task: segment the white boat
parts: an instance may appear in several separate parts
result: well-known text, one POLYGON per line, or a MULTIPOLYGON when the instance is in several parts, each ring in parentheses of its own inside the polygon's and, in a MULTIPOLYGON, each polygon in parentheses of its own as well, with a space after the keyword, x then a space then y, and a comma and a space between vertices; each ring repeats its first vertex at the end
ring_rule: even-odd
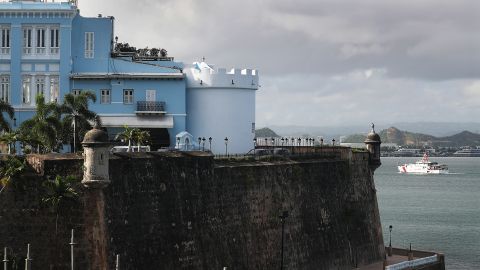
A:
POLYGON ((422 159, 414 163, 405 164, 398 166, 398 169, 400 173, 405 173, 428 174, 445 174, 449 173, 448 166, 443 164, 439 164, 436 162, 431 162, 429 159, 428 153, 425 153, 422 159))
POLYGON ((469 149, 464 149, 457 151, 453 154, 453 156, 458 157, 480 157, 480 149, 473 149, 467 148, 469 149))

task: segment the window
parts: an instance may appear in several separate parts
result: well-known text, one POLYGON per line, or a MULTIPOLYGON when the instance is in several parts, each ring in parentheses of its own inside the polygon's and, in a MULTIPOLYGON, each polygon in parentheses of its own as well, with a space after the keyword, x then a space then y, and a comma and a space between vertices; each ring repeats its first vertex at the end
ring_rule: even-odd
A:
POLYGON ((32 29, 30 28, 24 28, 23 31, 23 53, 26 54, 31 54, 32 52, 32 29))
POLYGON ((133 94, 134 90, 132 89, 125 89, 124 92, 124 99, 123 97, 124 104, 133 104, 133 94))
POLYGON ((0 53, 3 54, 10 54, 10 28, 6 27, 1 27, 0 30, 1 31, 0 36, 0 53))
POLYGON ((30 76, 24 76, 22 82, 22 100, 23 104, 30 104, 30 94, 31 80, 30 76))
POLYGON ((94 58, 94 33, 92 32, 85 32, 85 58, 94 58))
POLYGON ((36 96, 40 95, 45 95, 45 78, 42 76, 37 76, 36 79, 36 96))
POLYGON ((111 99, 110 90, 104 89, 105 90, 101 90, 101 98, 100 103, 103 104, 107 104, 111 103, 111 99))
POLYGON ((10 78, 9 75, 3 75, 1 76, 0 77, 0 101, 3 101, 8 103, 10 102, 9 83, 10 78))
POLYGON ((41 54, 45 53, 45 29, 41 28, 37 28, 39 29, 36 29, 37 36, 36 37, 36 52, 37 54, 41 54))
POLYGON ((58 101, 59 91, 59 77, 57 76, 51 76, 50 79, 50 101, 52 102, 56 102, 58 101))
POLYGON ((53 29, 50 29, 50 53, 53 54, 58 54, 59 52, 59 29, 55 28, 51 28, 53 29))
POLYGON ((70 92, 75 96, 77 96, 83 91, 80 89, 74 89, 70 92))

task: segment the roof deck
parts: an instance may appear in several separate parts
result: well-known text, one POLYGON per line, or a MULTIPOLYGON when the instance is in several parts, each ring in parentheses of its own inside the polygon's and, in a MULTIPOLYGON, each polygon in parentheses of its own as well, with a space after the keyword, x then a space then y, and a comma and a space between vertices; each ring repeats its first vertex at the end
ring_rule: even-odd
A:
POLYGON ((0 0, 0 10, 73 10, 77 9, 77 0, 67 1, 57 1, 55 2, 51 0, 49 1, 46 0, 42 1, 34 0, 28 1, 0 0))

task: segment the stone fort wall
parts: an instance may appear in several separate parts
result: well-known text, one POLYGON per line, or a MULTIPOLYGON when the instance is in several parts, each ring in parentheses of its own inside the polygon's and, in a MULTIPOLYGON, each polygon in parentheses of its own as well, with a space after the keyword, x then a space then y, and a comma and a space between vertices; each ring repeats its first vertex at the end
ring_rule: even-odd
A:
POLYGON ((55 227, 56 213, 41 204, 42 181, 66 170, 71 174, 81 175, 83 160, 79 157, 28 156, 36 170, 24 175, 17 185, 11 185, 0 197, 0 246, 12 247, 11 254, 25 255, 26 243, 32 244, 32 269, 50 269, 49 264, 61 265, 58 269, 68 269, 70 229, 75 229, 77 241, 75 256, 77 269, 87 269, 95 253, 89 240, 100 238, 106 238, 107 254, 101 258, 113 270, 115 254, 120 254, 121 269, 236 269, 278 269, 280 265, 282 226, 280 216, 284 210, 290 214, 285 220, 284 269, 347 269, 380 260, 385 256, 373 175, 368 165, 368 152, 344 153, 340 155, 290 160, 285 159, 252 161, 215 160, 210 156, 199 153, 148 154, 132 153, 110 158, 110 185, 100 194, 91 193, 87 190, 81 190, 80 199, 65 206, 59 213, 57 231, 55 227), (98 215, 99 202, 105 206, 104 214, 98 215), (107 230, 94 229, 103 225, 107 230))

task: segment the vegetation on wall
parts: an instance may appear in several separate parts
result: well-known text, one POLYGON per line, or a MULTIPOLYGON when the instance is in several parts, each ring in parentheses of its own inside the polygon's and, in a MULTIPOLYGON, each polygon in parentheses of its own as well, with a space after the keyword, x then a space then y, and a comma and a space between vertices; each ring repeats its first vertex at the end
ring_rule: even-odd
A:
POLYGON ((1 184, 0 194, 3 192, 12 181, 14 179, 15 179, 25 170, 26 166, 25 160, 23 160, 23 161, 18 158, 14 156, 9 156, 4 159, 5 160, 0 160, 0 186, 1 184))
POLYGON ((79 196, 77 192, 74 188, 74 184, 78 181, 72 176, 63 177, 57 175, 54 179, 45 181, 43 185, 46 191, 45 196, 42 198, 42 202, 51 207, 55 213, 56 217, 55 222, 55 234, 58 230, 58 221, 61 211, 69 202, 73 202, 77 200, 79 196))

